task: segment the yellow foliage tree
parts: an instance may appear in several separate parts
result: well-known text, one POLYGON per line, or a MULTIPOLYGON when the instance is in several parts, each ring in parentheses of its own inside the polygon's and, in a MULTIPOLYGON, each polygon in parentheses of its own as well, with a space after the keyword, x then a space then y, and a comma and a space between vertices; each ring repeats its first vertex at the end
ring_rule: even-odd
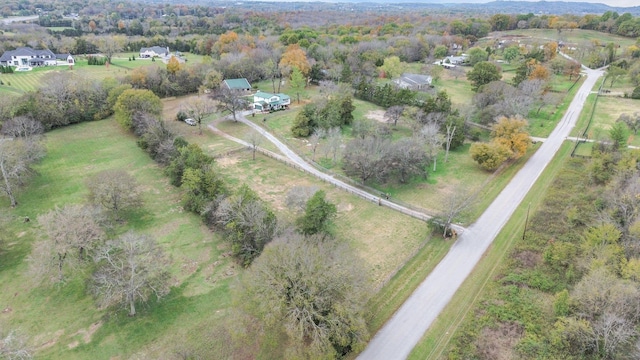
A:
POLYGON ((504 116, 498 119, 497 123, 492 126, 492 133, 493 141, 503 145, 512 152, 510 157, 515 160, 525 154, 531 142, 526 128, 528 124, 526 120, 520 116, 510 117, 504 117, 504 116))
POLYGON ((545 81, 549 79, 550 73, 547 67, 546 67, 542 64, 536 62, 535 64, 530 67, 530 73, 528 77, 531 80, 541 80, 545 81))
POLYGON ((545 59, 548 61, 554 59, 557 53, 558 47, 558 43, 554 41, 550 42, 549 42, 544 45, 544 49, 545 59))
POLYGON ((174 75, 180 70, 181 66, 180 62, 179 61, 175 56, 171 56, 167 64, 167 70, 170 74, 174 75))
POLYGON ((237 50, 238 44, 238 40, 239 38, 237 33, 233 31, 228 31, 227 33, 220 35, 219 40, 215 43, 215 47, 220 54, 228 53, 237 50))
POLYGON ((293 44, 288 46, 281 59, 279 63, 279 66, 283 75, 288 77, 294 67, 298 68, 302 72, 305 77, 308 75, 311 68, 309 63, 307 59, 306 52, 297 44, 293 44))

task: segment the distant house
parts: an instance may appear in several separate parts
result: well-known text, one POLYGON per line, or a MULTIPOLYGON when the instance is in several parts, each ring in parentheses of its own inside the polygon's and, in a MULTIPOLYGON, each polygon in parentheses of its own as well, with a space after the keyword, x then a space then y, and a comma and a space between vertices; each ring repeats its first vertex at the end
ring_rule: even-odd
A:
POLYGON ((225 79, 223 82, 224 86, 229 89, 234 90, 249 91, 251 90, 251 86, 246 78, 240 78, 236 79, 225 79))
POLYGON ((139 57, 142 58, 148 58, 159 57, 163 58, 168 56, 170 52, 168 47, 152 46, 154 47, 144 47, 140 49, 139 57))
POLYGON ((0 65, 9 66, 32 66, 56 66, 58 63, 58 59, 62 59, 66 63, 73 64, 75 59, 69 54, 55 54, 50 50, 46 49, 42 50, 37 50, 27 47, 22 47, 15 50, 7 51, 0 56, 0 65))
POLYGON ((71 54, 55 54, 56 58, 58 61, 63 62, 69 64, 73 64, 76 62, 71 54))
POLYGON ((254 96, 253 106, 254 110, 262 111, 263 112, 275 110, 280 110, 286 108, 290 105, 291 101, 289 96, 281 93, 275 94, 258 91, 254 96))
POLYGON ((417 90, 423 90, 429 88, 432 82, 432 77, 427 75, 411 74, 406 73, 399 76, 401 77, 392 81, 399 87, 404 89, 417 90))

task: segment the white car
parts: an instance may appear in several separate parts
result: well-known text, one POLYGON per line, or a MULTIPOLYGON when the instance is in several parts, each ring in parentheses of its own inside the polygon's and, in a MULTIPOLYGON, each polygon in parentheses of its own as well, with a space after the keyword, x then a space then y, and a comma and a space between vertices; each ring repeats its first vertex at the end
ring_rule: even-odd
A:
POLYGON ((191 126, 196 126, 197 124, 197 122, 192 118, 188 118, 184 120, 184 122, 191 126))

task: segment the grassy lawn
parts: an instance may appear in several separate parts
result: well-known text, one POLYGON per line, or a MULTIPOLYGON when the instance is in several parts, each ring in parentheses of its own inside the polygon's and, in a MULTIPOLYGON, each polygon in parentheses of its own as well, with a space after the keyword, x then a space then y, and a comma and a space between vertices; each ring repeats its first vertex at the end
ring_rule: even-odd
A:
POLYGON ((426 223, 406 216, 338 189, 304 173, 264 156, 258 154, 254 162, 249 152, 239 152, 217 160, 227 181, 234 186, 245 183, 258 192, 261 198, 269 202, 280 218, 290 222, 297 216, 286 207, 285 198, 288 191, 294 186, 316 186, 325 191, 328 198, 338 207, 338 217, 335 222, 335 232, 338 239, 349 242, 356 250, 361 259, 366 262, 373 282, 376 287, 387 281, 424 243, 428 237, 428 231, 426 223))
POLYGON ((561 40, 567 43, 579 44, 586 43, 590 43, 595 40, 602 44, 606 44, 612 42, 618 44, 623 47, 627 47, 635 43, 635 39, 591 30, 583 30, 579 29, 569 30, 565 30, 560 33, 556 30, 552 29, 523 29, 519 30, 514 30, 503 32, 493 32, 489 34, 490 37, 497 38, 495 37, 518 35, 531 38, 529 40, 525 39, 518 39, 523 42, 534 43, 543 43, 551 40, 556 41, 561 40))
POLYGON ((422 339, 412 352, 408 359, 439 359, 445 356, 450 341, 457 330, 483 293, 493 277, 505 259, 505 255, 510 253, 517 239, 521 238, 523 233, 525 220, 529 211, 534 213, 542 203, 546 191, 564 164, 572 148, 571 143, 565 141, 558 154, 546 169, 495 240, 492 245, 471 274, 466 280, 440 315, 425 334, 422 339))
POLYGON ((20 203, 16 209, 9 210, 7 200, 3 197, 0 210, 13 218, 8 228, 15 240, 5 247, 0 264, 0 303, 9 310, 0 317, 1 327, 16 328, 30 335, 30 341, 40 357, 54 359, 111 359, 118 356, 128 357, 149 347, 159 346, 165 351, 171 351, 177 335, 213 321, 223 315, 230 304, 228 285, 238 270, 228 257, 221 256, 226 248, 217 235, 207 230, 198 217, 182 210, 179 191, 168 183, 160 168, 135 145, 135 139, 122 131, 112 119, 62 128, 48 133, 46 138, 47 156, 37 167, 38 174, 29 187, 18 199, 20 203), (82 203, 86 194, 84 180, 101 170, 114 168, 127 169, 143 188, 145 205, 142 209, 131 214, 127 225, 116 228, 119 233, 129 229, 153 235, 172 256, 172 282, 175 286, 169 296, 160 303, 152 302, 147 306, 140 306, 138 317, 127 318, 126 313, 98 310, 86 292, 86 283, 79 277, 70 278, 68 282, 60 286, 36 287, 27 276, 27 256, 38 232, 36 218, 54 207, 72 203, 82 203), (25 223, 20 220, 27 215, 34 221, 25 223))
POLYGON ((578 90, 585 78, 581 78, 578 82, 573 85, 575 81, 570 81, 565 77, 555 77, 556 81, 552 82, 552 88, 555 87, 559 91, 558 96, 564 96, 563 100, 560 103, 555 109, 547 106, 541 109, 539 113, 531 112, 528 118, 530 135, 536 137, 548 137, 562 118, 578 90))

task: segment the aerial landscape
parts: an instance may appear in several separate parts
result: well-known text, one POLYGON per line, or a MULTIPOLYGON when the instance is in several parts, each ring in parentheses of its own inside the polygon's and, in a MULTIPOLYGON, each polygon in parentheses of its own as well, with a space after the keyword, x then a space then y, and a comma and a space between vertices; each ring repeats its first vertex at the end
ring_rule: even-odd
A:
POLYGON ((0 359, 640 359, 640 136, 640 7, 633 1, 406 1, 361 2, 146 0, 5 0, 0 6, 0 359))

